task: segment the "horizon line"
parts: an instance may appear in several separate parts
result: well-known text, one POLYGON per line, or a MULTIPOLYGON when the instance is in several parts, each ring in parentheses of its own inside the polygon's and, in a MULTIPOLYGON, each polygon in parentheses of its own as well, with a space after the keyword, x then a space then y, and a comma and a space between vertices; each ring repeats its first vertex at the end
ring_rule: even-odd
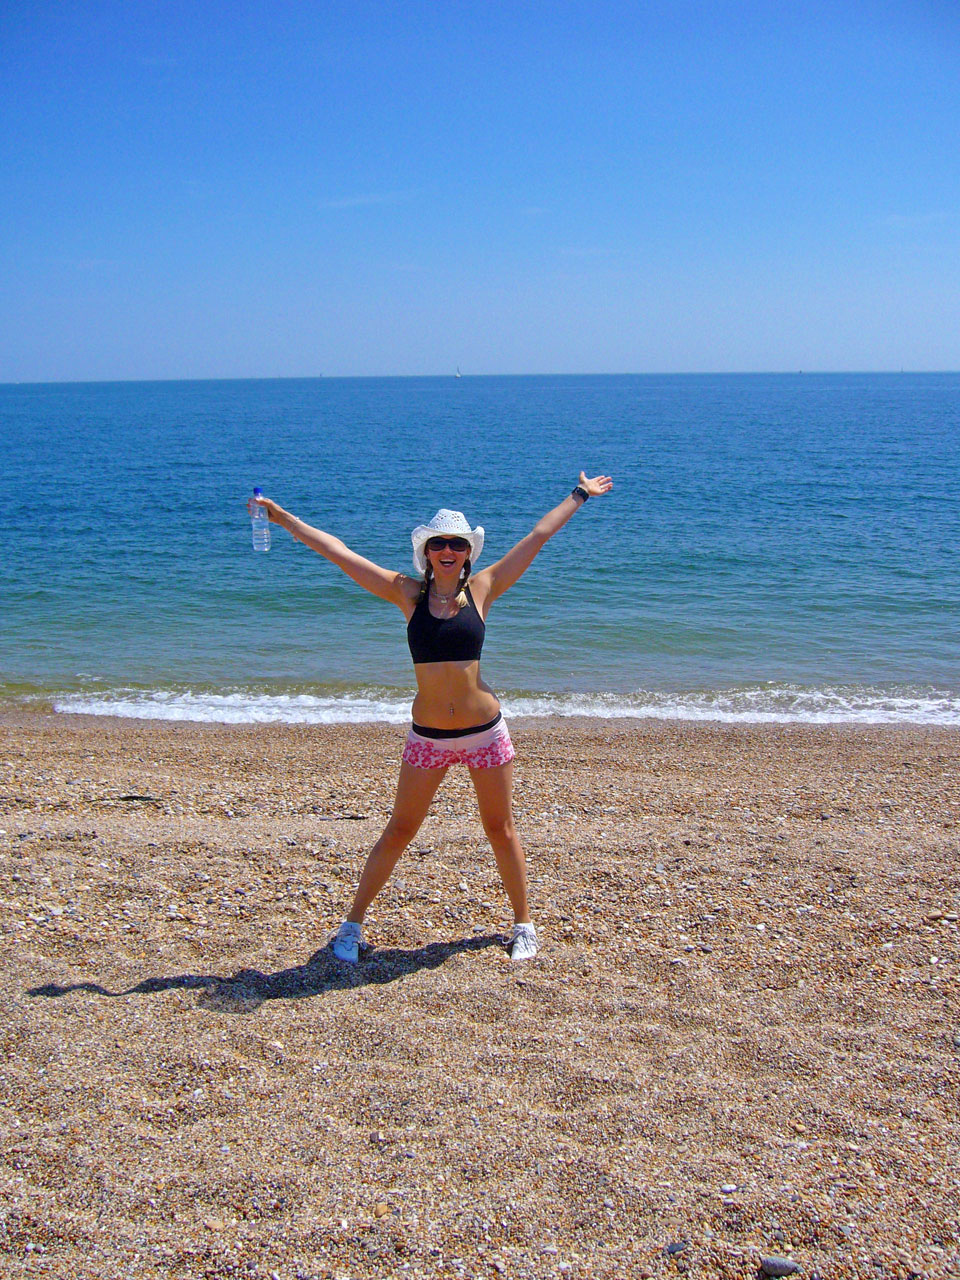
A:
POLYGON ((0 381, 0 387, 125 385, 129 384, 306 381, 441 380, 504 378, 572 378, 595 377, 623 378, 712 377, 794 377, 910 375, 940 376, 960 373, 960 369, 901 368, 871 369, 784 369, 649 371, 586 371, 574 372, 539 371, 520 373, 446 373, 314 374, 197 376, 189 377, 166 376, 154 377, 28 379, 0 381))

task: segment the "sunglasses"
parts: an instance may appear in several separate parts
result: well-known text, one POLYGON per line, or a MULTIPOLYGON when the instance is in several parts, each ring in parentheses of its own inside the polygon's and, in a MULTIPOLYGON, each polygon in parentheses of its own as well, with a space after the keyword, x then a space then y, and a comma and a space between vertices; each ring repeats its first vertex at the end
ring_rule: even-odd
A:
POLYGON ((470 543, 465 539, 458 537, 431 537, 426 544, 427 551, 437 552, 449 547, 450 550, 456 553, 462 553, 470 550, 470 543))

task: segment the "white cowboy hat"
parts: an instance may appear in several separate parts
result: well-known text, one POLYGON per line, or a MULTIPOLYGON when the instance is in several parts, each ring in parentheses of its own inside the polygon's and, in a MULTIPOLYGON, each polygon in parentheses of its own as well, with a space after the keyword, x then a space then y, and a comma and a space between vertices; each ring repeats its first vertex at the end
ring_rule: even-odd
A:
POLYGON ((481 526, 471 529, 463 513, 441 508, 428 524, 416 527, 412 532, 413 560, 418 573, 422 575, 426 569, 424 550, 427 541, 434 536, 460 536, 470 543, 470 558, 472 566, 480 556, 484 542, 484 530, 481 526))

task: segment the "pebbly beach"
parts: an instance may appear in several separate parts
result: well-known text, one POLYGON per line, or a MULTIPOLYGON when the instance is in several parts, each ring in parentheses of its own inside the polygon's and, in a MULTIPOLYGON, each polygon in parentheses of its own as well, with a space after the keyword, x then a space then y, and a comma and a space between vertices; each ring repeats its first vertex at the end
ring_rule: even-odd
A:
POLYGON ((516 813, 529 860, 531 902, 544 947, 532 962, 511 965, 502 944, 510 917, 464 770, 450 770, 422 830, 367 919, 372 954, 354 970, 337 963, 327 946, 366 853, 390 811, 404 728, 377 724, 222 726, 11 710, 0 714, 0 841, 3 1033, 0 1269, 5 1276, 136 1277, 625 1277, 695 1276, 950 1277, 960 1265, 960 998, 960 734, 948 728, 721 724, 568 718, 515 720, 516 813))

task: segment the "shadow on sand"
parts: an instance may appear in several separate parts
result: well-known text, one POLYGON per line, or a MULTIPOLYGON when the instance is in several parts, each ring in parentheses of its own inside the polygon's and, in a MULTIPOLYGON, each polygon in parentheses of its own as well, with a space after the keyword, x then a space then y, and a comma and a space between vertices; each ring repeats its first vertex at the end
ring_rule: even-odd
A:
POLYGON ((431 943, 415 950, 393 949, 371 951, 355 966, 338 961, 329 945, 317 951, 303 964, 272 973, 264 973, 254 969, 242 969, 231 977, 208 974, 185 974, 148 978, 127 989, 112 991, 93 981, 61 985, 50 983, 30 989, 27 994, 33 997, 56 998, 81 991, 112 998, 177 990, 197 990, 197 1006, 215 1012, 244 1014, 252 1012, 267 1000, 311 998, 331 991, 391 982, 424 969, 435 969, 457 954, 503 945, 504 939, 498 935, 483 936, 446 943, 431 943))

